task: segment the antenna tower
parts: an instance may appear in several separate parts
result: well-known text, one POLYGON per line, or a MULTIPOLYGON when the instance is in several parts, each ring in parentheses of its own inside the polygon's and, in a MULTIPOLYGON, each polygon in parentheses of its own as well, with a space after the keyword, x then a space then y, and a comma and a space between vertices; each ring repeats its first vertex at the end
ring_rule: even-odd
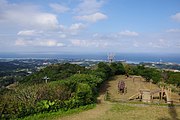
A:
POLYGON ((108 56, 108 62, 111 63, 112 63, 115 57, 115 54, 113 53, 109 53, 108 56))

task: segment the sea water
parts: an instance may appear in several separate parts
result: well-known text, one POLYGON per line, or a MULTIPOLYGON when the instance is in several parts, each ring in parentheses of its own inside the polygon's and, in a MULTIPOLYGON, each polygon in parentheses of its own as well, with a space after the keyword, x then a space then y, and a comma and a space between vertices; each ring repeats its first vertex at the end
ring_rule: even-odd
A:
MULTIPOLYGON (((108 54, 104 53, 99 53, 79 54, 78 53, 74 54, 68 53, 69 54, 51 53, 0 53, 0 58, 3 59, 30 59, 28 58, 35 59, 61 59, 72 60, 79 59, 96 60, 107 60, 107 58, 108 54)), ((114 61, 115 60, 124 60, 128 62, 132 62, 136 63, 143 62, 167 62, 176 63, 180 64, 180 53, 172 54, 167 54, 145 53, 115 53, 114 61)))

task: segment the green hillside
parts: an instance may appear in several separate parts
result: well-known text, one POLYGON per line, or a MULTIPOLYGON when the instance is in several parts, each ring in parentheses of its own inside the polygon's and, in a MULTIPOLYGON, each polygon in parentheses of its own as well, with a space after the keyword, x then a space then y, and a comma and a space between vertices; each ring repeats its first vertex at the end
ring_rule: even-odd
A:
MULTIPOLYGON (((168 85, 170 82, 174 87, 174 91, 178 92, 179 82, 179 78, 180 74, 178 73, 167 72, 159 70, 152 68, 147 68, 143 66, 138 66, 119 63, 113 63, 109 64, 100 62, 97 66, 89 69, 76 65, 65 63, 67 64, 57 64, 51 65, 43 69, 24 78, 12 87, 10 86, 3 91, 0 95, 0 119, 10 119, 23 118, 30 115, 55 112, 62 111, 66 112, 71 110, 85 106, 94 104, 98 102, 97 98, 99 94, 100 86, 105 83, 112 77, 116 75, 126 75, 127 77, 131 75, 139 75, 144 77, 145 82, 152 80, 153 83, 157 83, 162 82, 168 85)), ((116 85, 114 88, 118 87, 116 85)))

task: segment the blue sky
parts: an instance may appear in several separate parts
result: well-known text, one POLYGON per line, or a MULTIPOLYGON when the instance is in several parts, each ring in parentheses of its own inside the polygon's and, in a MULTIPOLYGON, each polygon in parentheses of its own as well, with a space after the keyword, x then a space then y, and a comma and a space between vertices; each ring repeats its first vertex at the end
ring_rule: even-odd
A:
POLYGON ((50 53, 89 53, 112 52, 119 53, 117 52, 132 53, 180 53, 180 0, 105 0, 0 0, 0 52, 15 52, 19 53, 24 52, 31 53, 35 52, 50 53))

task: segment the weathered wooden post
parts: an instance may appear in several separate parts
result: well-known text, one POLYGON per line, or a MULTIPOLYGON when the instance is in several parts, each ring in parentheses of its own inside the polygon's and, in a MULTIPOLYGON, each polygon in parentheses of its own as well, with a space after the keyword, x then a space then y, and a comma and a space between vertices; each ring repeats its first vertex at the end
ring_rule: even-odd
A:
POLYGON ((162 100, 163 94, 163 87, 161 86, 160 99, 161 100, 162 100))

